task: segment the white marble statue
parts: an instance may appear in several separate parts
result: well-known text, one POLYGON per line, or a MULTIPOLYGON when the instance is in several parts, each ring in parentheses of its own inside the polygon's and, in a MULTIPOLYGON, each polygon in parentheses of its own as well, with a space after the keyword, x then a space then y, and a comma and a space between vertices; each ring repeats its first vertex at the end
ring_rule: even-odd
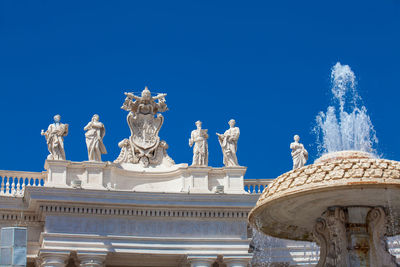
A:
POLYGON ((88 153, 88 157, 89 161, 101 161, 101 155, 103 154, 107 154, 107 151, 104 145, 103 140, 103 139, 105 135, 105 129, 104 124, 99 121, 99 115, 95 114, 92 118, 90 122, 84 127, 86 140, 86 142, 88 153))
POLYGON ((68 124, 62 124, 60 121, 62 117, 58 114, 54 116, 54 123, 49 125, 47 131, 41 130, 41 135, 44 135, 46 139, 49 153, 47 159, 52 160, 66 160, 65 154, 63 138, 68 135, 68 124))
POLYGON ((192 166, 208 166, 208 141, 207 143, 208 135, 208 130, 206 129, 201 129, 202 123, 201 121, 196 121, 195 125, 196 125, 197 129, 191 132, 191 136, 189 140, 189 146, 192 147, 193 145, 193 157, 192 166))
POLYGON ((113 162, 122 164, 124 163, 139 164, 144 167, 150 166, 155 167, 160 166, 169 167, 175 164, 173 160, 168 156, 166 150, 168 146, 166 142, 160 139, 158 134, 164 121, 164 118, 161 113, 167 111, 167 107, 165 99, 166 94, 160 93, 153 97, 146 86, 139 97, 132 93, 125 93, 126 98, 121 108, 129 112, 127 116, 128 125, 131 131, 131 136, 127 139, 122 140, 119 144, 121 151, 120 156, 113 162))
POLYGON ((239 138, 240 132, 239 128, 235 126, 235 120, 231 119, 228 123, 230 127, 227 131, 223 134, 216 133, 218 137, 219 142, 221 146, 223 154, 223 162, 226 167, 237 166, 239 166, 236 154, 237 150, 237 143, 239 138))
POLYGON ((303 167, 306 163, 308 159, 308 153, 306 149, 304 148, 303 144, 299 143, 300 137, 297 135, 295 135, 294 138, 294 143, 293 141, 290 145, 290 149, 292 149, 291 156, 292 154, 293 162, 293 169, 295 169, 303 167))

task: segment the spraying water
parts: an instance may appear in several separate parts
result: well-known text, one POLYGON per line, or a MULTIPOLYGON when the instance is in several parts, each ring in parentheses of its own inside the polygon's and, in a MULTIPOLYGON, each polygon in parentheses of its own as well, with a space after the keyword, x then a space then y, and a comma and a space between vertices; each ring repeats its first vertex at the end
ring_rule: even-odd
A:
POLYGON ((309 266, 313 266, 318 262, 319 254, 319 249, 316 243, 310 242, 286 240, 272 237, 264 234, 253 228, 252 231, 252 239, 250 247, 252 248, 253 256, 251 263, 251 267, 263 267, 286 266, 300 266, 304 265, 309 266))
POLYGON ((339 61, 333 66, 331 74, 333 99, 336 106, 329 106, 325 114, 322 110, 315 119, 317 124, 314 130, 317 136, 319 154, 345 150, 356 150, 374 153, 374 147, 378 142, 374 128, 368 115, 365 106, 360 106, 361 98, 356 89, 356 78, 354 73, 348 65, 341 65, 339 61))

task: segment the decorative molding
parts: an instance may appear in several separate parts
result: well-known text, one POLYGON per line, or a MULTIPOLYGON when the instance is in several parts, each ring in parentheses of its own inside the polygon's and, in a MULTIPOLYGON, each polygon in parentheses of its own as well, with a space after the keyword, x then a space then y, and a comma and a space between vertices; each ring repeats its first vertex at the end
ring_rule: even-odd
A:
POLYGON ((394 267, 399 266, 396 262, 396 257, 390 254, 388 250, 388 246, 387 242, 386 233, 387 221, 385 212, 382 207, 377 207, 370 210, 367 216, 368 231, 371 237, 369 240, 370 252, 370 260, 371 266, 382 267, 394 267))
POLYGON ((322 162, 309 165, 285 173, 276 178, 267 188, 258 200, 257 205, 260 205, 265 202, 278 198, 283 195, 294 193, 300 191, 311 190, 316 187, 320 188, 353 184, 355 185, 365 183, 379 184, 380 183, 400 185, 400 162, 391 160, 367 158, 351 158, 345 159, 340 158, 333 159, 329 162, 322 162))
POLYGON ((343 267, 350 266, 348 259, 349 259, 347 247, 346 225, 346 216, 345 212, 342 208, 336 207, 328 209, 323 215, 321 219, 320 217, 315 224, 313 234, 315 239, 317 243, 320 247, 320 258, 318 263, 316 267, 334 266, 338 266, 343 267))
POLYGON ((40 221, 38 214, 20 212, 10 211, 3 211, 1 212, 0 213, 0 223, 3 222, 14 222, 12 223, 18 222, 19 227, 20 226, 29 225, 35 226, 33 225, 39 225, 39 226, 43 225, 43 221, 40 221))
POLYGON ((40 263, 40 267, 65 267, 70 256, 70 252, 68 251, 53 251, 43 250, 39 252, 39 259, 38 263, 40 263))
POLYGON ((52 214, 86 214, 110 216, 131 216, 154 217, 187 217, 210 218, 232 218, 230 219, 240 218, 247 219, 249 211, 236 211, 201 209, 197 210, 161 208, 157 209, 149 208, 117 208, 89 206, 80 206, 58 205, 39 205, 40 216, 52 214))

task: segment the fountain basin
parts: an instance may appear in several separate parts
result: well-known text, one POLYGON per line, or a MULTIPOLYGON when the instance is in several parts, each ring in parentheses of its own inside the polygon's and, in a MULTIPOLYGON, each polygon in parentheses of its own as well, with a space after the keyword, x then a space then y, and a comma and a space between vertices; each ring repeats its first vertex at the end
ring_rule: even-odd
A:
POLYGON ((314 226, 318 218, 330 207, 383 207, 388 215, 388 220, 394 220, 388 223, 387 236, 400 234, 400 229, 393 218, 397 217, 392 214, 399 214, 400 200, 400 162, 374 158, 368 153, 357 151, 342 151, 324 155, 313 164, 282 174, 268 187, 264 191, 260 197, 255 208, 249 213, 249 222, 260 231, 271 236, 293 240, 314 241, 313 232, 314 226))

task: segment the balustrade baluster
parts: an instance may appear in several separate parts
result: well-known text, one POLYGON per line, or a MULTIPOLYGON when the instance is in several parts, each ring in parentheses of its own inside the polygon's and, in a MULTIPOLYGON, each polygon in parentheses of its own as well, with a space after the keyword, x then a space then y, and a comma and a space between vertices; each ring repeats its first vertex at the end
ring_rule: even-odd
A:
POLYGON ((25 191, 25 187, 26 187, 25 183, 22 184, 21 195, 23 196, 25 191))
POLYGON ((21 187, 20 180, 19 178, 15 178, 17 179, 16 190, 16 194, 19 195, 20 195, 21 191, 21 187))
POLYGON ((10 185, 9 181, 10 177, 8 177, 7 180, 5 194, 9 194, 10 192, 10 185))
POLYGON ((15 185, 15 181, 14 178, 9 177, 11 178, 9 179, 12 179, 11 190, 11 195, 15 195, 16 191, 15 185))
POLYGON ((26 186, 44 186, 46 178, 44 173, 40 173, 30 172, 10 171, 0 170, 0 195, 13 196, 23 196, 26 186))
POLYGON ((244 189, 247 193, 252 194, 261 194, 268 185, 269 184, 272 182, 272 179, 245 179, 244 182, 244 189))

